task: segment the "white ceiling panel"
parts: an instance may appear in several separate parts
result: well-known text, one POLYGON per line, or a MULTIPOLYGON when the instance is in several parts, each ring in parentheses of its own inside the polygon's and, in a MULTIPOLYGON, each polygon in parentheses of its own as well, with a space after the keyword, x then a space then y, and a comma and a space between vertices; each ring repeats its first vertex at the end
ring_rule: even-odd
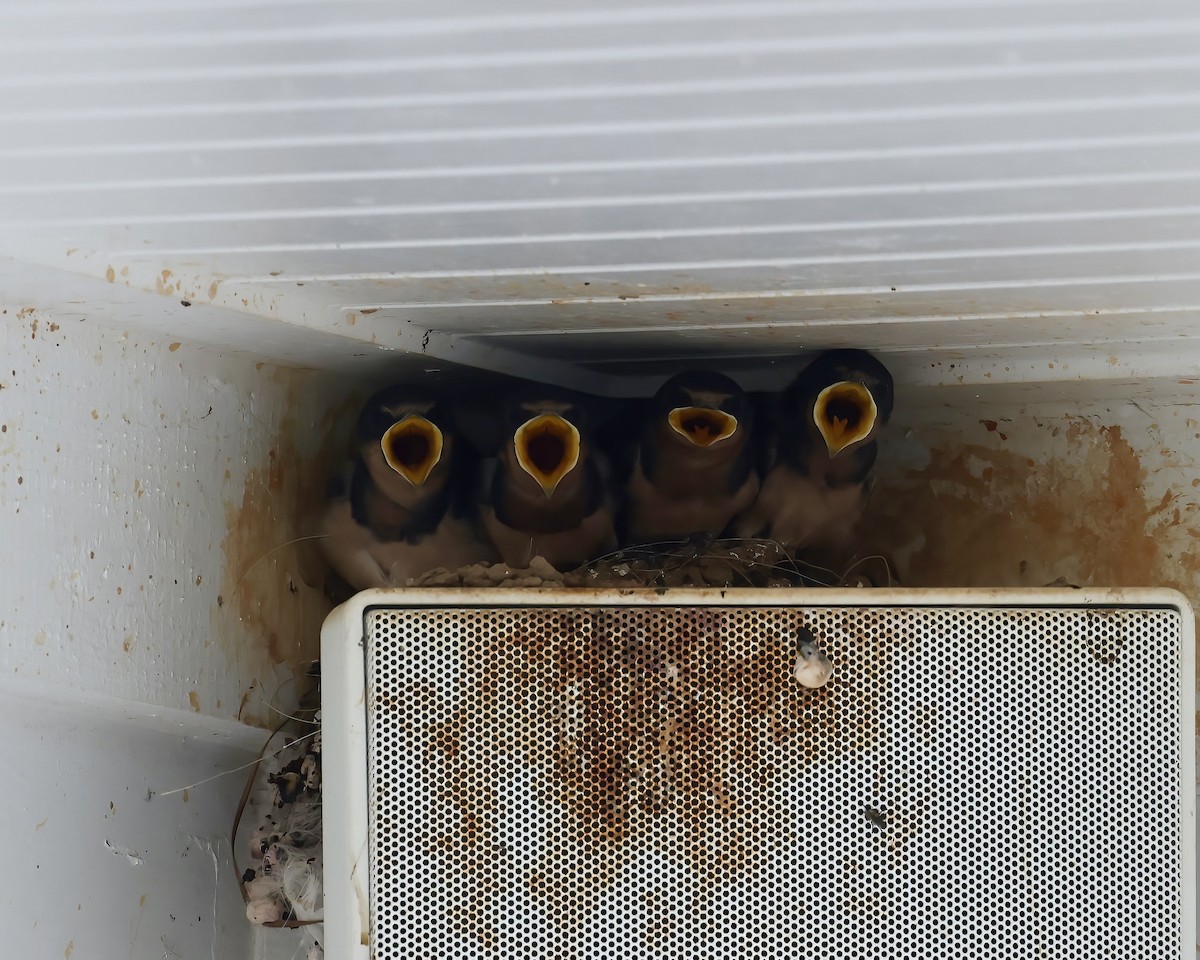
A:
POLYGON ((76 304, 80 288, 93 291, 95 315, 132 301, 115 289, 161 296, 179 324, 208 325, 236 342, 240 315, 257 344, 304 344, 280 358, 332 366, 361 364, 364 352, 401 350, 564 380, 571 362, 589 365, 588 387, 622 391, 621 378, 692 358, 719 365, 783 358, 801 349, 848 343, 886 351, 930 382, 958 382, 947 361, 976 350, 990 377, 1031 378, 1026 356, 1047 346, 1093 360, 1110 346, 1122 356, 1138 337, 1190 347, 1148 352, 1166 373, 1192 371, 1200 342, 1200 10, 1192 0, 775 0, 646 4, 631 0, 487 3, 141 0, 40 3, 0 0, 0 295, 7 304, 44 297, 56 271, 76 304))

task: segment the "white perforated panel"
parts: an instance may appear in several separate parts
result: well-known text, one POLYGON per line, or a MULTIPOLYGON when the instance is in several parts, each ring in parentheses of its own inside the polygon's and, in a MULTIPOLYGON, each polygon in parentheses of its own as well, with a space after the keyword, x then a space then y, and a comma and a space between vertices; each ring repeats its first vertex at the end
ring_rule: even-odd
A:
POLYGON ((1103 956, 1168 958, 1182 953, 1181 621, 1177 610, 1085 609, 635 607, 375 610, 366 613, 372 955, 376 957, 1006 957, 1103 956), (835 665, 832 681, 815 691, 794 681, 795 627, 809 626, 835 665))

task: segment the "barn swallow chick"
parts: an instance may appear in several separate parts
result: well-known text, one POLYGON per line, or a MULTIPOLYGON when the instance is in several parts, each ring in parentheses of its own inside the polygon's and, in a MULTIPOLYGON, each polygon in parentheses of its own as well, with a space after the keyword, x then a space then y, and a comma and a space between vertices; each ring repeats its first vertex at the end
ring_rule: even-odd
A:
POLYGON ((321 547, 332 566, 354 590, 405 585, 407 580, 436 567, 452 568, 495 559, 494 551, 482 541, 469 518, 470 480, 469 450, 458 438, 448 410, 436 398, 401 385, 380 391, 367 401, 356 426, 355 456, 343 471, 323 518, 321 547))
POLYGON ((832 676, 833 665, 829 658, 821 651, 813 634, 808 628, 800 627, 797 631, 797 647, 798 655, 793 671, 793 676, 802 686, 812 689, 823 687, 832 676))
POLYGON ((719 535, 736 515, 751 507, 760 486, 752 444, 753 410, 745 393, 732 379, 712 371, 687 371, 670 378, 646 405, 643 416, 628 421, 625 426, 625 455, 619 459, 625 496, 620 525, 622 542, 635 544, 719 535))
POLYGON ((541 556, 559 571, 569 570, 616 548, 616 540, 607 480, 608 465, 592 441, 593 418, 587 399, 564 391, 531 385, 517 391, 495 422, 498 427, 493 446, 495 464, 481 492, 480 519, 503 561, 511 567, 527 567, 534 556, 541 556))
POLYGON ((791 554, 813 547, 841 550, 848 546, 869 492, 870 473, 878 453, 876 437, 893 412, 893 381, 887 369, 870 354, 859 350, 835 350, 824 353, 811 363, 783 393, 775 409, 771 462, 755 504, 734 523, 734 532, 740 537, 763 537, 777 541, 791 554))

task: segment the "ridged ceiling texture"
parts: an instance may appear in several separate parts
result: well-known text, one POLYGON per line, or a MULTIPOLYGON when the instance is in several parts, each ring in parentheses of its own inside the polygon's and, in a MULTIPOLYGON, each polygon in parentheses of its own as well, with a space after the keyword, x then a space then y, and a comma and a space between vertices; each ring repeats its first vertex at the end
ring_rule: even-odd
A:
POLYGON ((322 0, 31 3, 3 0, 0 10, 0 276, 11 303, 25 280, 67 292, 79 311, 155 293, 198 329, 237 329, 232 317, 286 331, 300 361, 349 358, 397 349, 563 379, 567 363, 584 364, 576 382, 589 386, 698 359, 720 364, 784 361, 801 351, 844 343, 875 348, 926 380, 1053 376, 1056 354, 1104 363, 1159 353, 1163 370, 1184 375, 1200 294, 1200 7, 1192 0, 768 0, 756 2, 326 2, 322 0))

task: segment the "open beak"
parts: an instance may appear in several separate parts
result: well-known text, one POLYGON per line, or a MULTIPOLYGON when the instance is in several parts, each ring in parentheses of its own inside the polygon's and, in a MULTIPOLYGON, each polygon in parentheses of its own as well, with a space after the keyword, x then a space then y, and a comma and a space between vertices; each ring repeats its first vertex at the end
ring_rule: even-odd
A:
POLYGON ((876 421, 878 411, 871 393, 863 384, 856 381, 842 381, 829 386, 820 392, 814 406, 814 420, 826 444, 829 454, 832 458, 851 445, 867 437, 871 432, 876 421))
POLYGON ((668 422, 672 429, 690 442, 699 447, 708 447, 726 439, 733 435, 738 426, 738 418, 722 411, 704 407, 676 407, 668 413, 668 422))
POLYGON ((382 436, 381 445, 384 458, 388 465, 415 487, 421 486, 441 459, 443 448, 443 435, 439 428, 429 420, 417 415, 408 415, 391 426, 382 436))
POLYGON ((577 465, 580 454, 580 436, 576 427, 562 417, 551 414, 543 414, 528 420, 517 429, 514 435, 514 446, 518 465, 540 485, 547 498, 551 497, 560 481, 577 465))

